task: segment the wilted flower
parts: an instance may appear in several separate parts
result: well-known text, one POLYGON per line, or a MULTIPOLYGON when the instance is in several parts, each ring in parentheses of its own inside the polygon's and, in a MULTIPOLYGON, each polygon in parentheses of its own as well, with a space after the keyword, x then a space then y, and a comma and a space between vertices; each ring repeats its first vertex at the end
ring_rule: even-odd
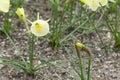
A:
POLYGON ((47 34, 48 32, 49 34, 49 25, 47 21, 41 20, 37 20, 33 22, 30 30, 31 30, 31 31, 34 35, 40 37, 38 36, 43 36, 47 34))
POLYGON ((9 10, 10 4, 10 0, 0 0, 0 11, 4 12, 8 12, 9 10))
POLYGON ((26 20, 25 13, 23 8, 18 8, 16 12, 16 13, 19 17, 21 20, 25 21, 26 20))

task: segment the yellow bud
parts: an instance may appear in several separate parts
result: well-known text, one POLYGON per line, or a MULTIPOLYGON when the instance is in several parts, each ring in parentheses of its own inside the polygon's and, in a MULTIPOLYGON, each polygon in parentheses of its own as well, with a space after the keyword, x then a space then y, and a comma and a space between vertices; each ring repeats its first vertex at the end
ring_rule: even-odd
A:
POLYGON ((10 4, 10 0, 0 0, 0 11, 4 12, 8 12, 9 10, 10 4))
POLYGON ((81 49, 83 49, 85 47, 82 43, 78 42, 77 41, 75 45, 81 49))
POLYGON ((26 20, 25 13, 23 8, 18 8, 16 12, 16 13, 19 17, 21 20, 25 21, 26 20))

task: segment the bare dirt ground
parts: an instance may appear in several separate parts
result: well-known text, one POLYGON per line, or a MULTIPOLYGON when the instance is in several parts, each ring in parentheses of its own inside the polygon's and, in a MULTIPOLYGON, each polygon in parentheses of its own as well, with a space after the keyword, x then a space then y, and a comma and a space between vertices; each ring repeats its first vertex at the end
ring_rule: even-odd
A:
MULTIPOLYGON (((116 51, 113 50, 113 46, 110 46, 110 48, 106 53, 104 49, 101 49, 99 45, 101 44, 97 35, 94 31, 92 32, 87 34, 86 36, 82 37, 83 41, 83 43, 88 44, 95 45, 88 48, 92 49, 91 50, 93 54, 92 55, 92 59, 91 76, 91 80, 120 80, 120 53, 119 49, 116 51)), ((12 29, 10 35, 10 36, 13 40, 18 48, 20 49, 20 52, 17 52, 9 40, 5 35, 1 33, 0 40, 0 55, 1 57, 4 56, 8 57, 12 59, 19 59, 21 55, 27 56, 25 57, 28 58, 27 51, 27 35, 25 31, 24 23, 23 23, 18 19, 16 19, 14 23, 13 25, 12 23, 12 29)), ((43 18, 45 20, 51 18, 50 9, 50 4, 46 1, 48 0, 26 0, 26 2, 23 7, 25 8, 28 18, 34 21, 35 19, 36 21, 36 16, 37 12, 40 12, 41 18, 43 18)), ((41 76, 35 76, 33 77, 25 74, 23 71, 10 66, 7 66, 0 64, 0 80, 47 80, 44 78, 39 77, 41 76)), ((61 48, 57 51, 53 51, 49 45, 49 41, 45 40, 45 41, 39 43, 39 46, 36 41, 36 45, 35 49, 36 53, 35 55, 39 56, 43 56, 43 57, 52 59, 56 60, 63 59, 67 59, 68 56, 64 48, 65 47, 59 47, 61 48)), ((37 72, 36 74, 40 74, 46 77, 50 80, 75 80, 69 74, 52 66, 49 66, 37 72)), ((106 43, 112 38, 110 33, 108 32, 104 32, 106 33, 100 33, 101 36, 104 41, 104 44, 108 44, 106 43)), ((69 62, 67 63, 62 62, 61 61, 60 66, 64 67, 64 69, 71 70, 71 72, 75 73, 71 67, 69 62)), ((49 33, 48 35, 44 37, 44 38, 48 38, 49 37, 49 33)), ((100 28, 102 29, 106 28, 101 26, 100 28)), ((71 44, 74 42, 70 42, 66 44, 71 44)), ((43 38, 42 36, 39 40, 42 40, 43 38)), ((72 47, 70 47, 70 49, 75 49, 72 47)))

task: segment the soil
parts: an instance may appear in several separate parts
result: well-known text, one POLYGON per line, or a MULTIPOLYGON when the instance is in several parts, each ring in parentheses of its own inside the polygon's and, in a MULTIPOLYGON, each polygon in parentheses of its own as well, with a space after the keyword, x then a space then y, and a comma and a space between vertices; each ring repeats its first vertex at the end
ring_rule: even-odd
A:
MULTIPOLYGON (((60 60, 60 62, 56 62, 58 66, 62 67, 64 70, 58 68, 59 67, 52 66, 48 66, 43 68, 36 72, 34 76, 29 75, 27 74, 23 71, 14 67, 0 64, 0 80, 48 80, 75 80, 72 75, 71 75, 65 71, 66 69, 67 70, 75 75, 77 75, 71 66, 71 64, 72 63, 63 61, 66 60, 70 58, 71 57, 67 54, 70 52, 74 57, 76 55, 74 46, 70 46, 73 44, 73 41, 68 41, 70 42, 66 43, 64 47, 62 46, 60 46, 58 50, 53 50, 50 45, 48 37, 49 39, 50 34, 47 35, 47 36, 39 38, 38 40, 36 37, 35 44, 35 56, 39 56, 49 60, 58 61, 60 60), (67 48, 67 52, 66 50, 65 48, 67 48), (39 76, 42 75, 43 77, 39 76), (41 41, 43 42, 38 42, 41 41)), ((104 48, 102 49, 100 45, 101 45, 101 43, 98 36, 94 30, 86 35, 78 39, 80 39, 82 38, 82 43, 86 44, 90 44, 88 46, 92 53, 92 57, 91 76, 91 80, 120 80, 120 53, 119 48, 116 52, 113 48, 113 44, 114 42, 110 33, 108 32, 99 33, 102 38, 104 42, 103 44, 106 44, 106 46, 111 39, 111 43, 108 50, 106 52, 104 48)), ((26 32, 26 30, 23 23, 16 17, 13 24, 12 23, 12 28, 10 34, 10 36, 13 40, 15 44, 20 51, 19 53, 13 46, 10 41, 8 37, 6 37, 2 32, 0 35, 0 57, 7 57, 11 59, 18 60, 20 59, 20 56, 22 56, 26 57, 26 60, 28 60, 27 46, 27 42, 28 38, 26 32)), ((28 18, 32 21, 36 20, 36 15, 38 11, 40 13, 40 17, 45 20, 53 18, 51 16, 50 3, 46 0, 26 0, 23 6, 26 12, 28 18)), ((35 57, 34 62, 35 60, 35 65, 37 62, 38 64, 40 60, 36 57, 35 57)), ((104 30, 107 27, 101 26, 100 25, 100 29, 104 30)), ((70 32, 69 30, 68 33, 70 32)))

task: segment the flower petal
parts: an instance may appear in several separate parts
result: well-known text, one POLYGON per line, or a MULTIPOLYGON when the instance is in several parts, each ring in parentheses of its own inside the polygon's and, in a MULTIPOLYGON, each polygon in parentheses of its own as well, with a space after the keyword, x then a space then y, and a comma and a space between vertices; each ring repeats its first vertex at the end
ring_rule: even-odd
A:
POLYGON ((8 12, 9 10, 10 4, 10 0, 0 0, 0 11, 4 12, 8 12))

